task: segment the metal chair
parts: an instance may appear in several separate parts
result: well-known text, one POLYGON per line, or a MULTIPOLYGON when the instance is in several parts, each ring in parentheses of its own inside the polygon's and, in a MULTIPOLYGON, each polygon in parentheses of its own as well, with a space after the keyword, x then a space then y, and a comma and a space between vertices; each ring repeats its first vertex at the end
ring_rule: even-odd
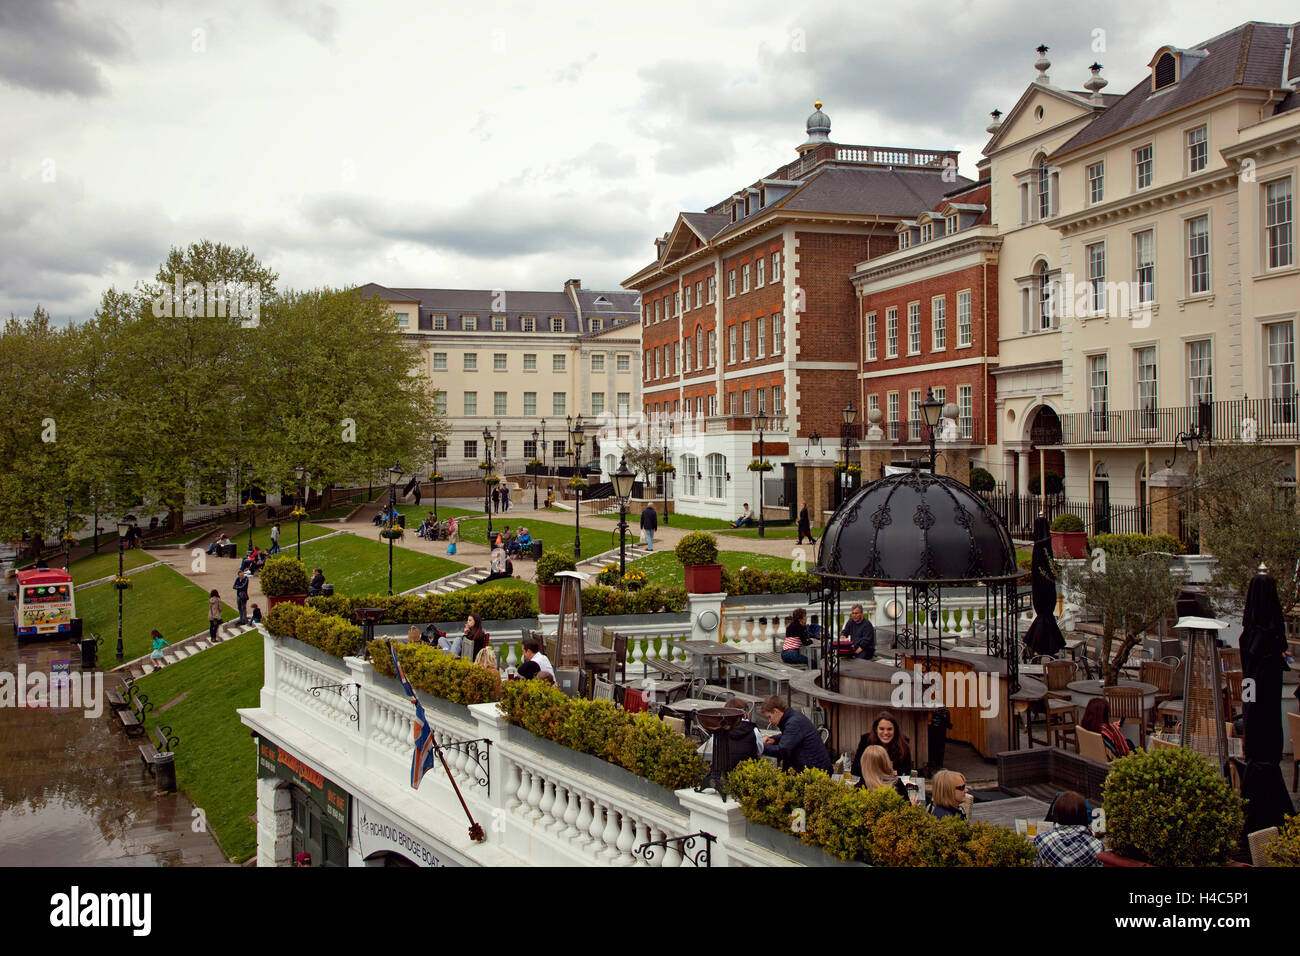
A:
POLYGON ((1130 718, 1137 720, 1138 724, 1140 746, 1145 750, 1146 742, 1145 719, 1142 692, 1136 687, 1103 687, 1103 696, 1107 704, 1111 720, 1123 725, 1124 720, 1130 718))

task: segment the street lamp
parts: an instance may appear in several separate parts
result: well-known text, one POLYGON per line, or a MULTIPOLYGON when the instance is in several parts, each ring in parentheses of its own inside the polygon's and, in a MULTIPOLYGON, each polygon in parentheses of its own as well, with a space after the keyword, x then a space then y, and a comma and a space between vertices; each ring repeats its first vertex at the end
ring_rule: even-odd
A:
POLYGON ((487 528, 489 535, 489 543, 491 542, 492 522, 492 513, 490 495, 491 486, 488 481, 491 476, 492 465, 491 432, 486 426, 483 431, 483 435, 485 448, 484 473, 485 501, 485 511, 487 515, 487 528))
POLYGON ((64 540, 65 562, 65 570, 69 569, 70 561, 70 512, 73 501, 71 497, 65 497, 65 517, 64 540))
POLYGON ((927 388, 927 395, 925 401, 920 406, 923 417, 929 429, 930 469, 933 475, 935 470, 936 458, 936 434, 937 426, 942 415, 943 403, 934 398, 932 389, 927 388))
POLYGON ((250 525, 249 530, 249 553, 253 548, 253 540, 255 521, 257 503, 252 499, 252 490, 250 481, 250 497, 244 502, 244 506, 248 509, 250 525))
POLYGON ((759 485, 759 528, 758 532, 760 537, 765 537, 764 500, 764 489, 763 485, 764 473, 763 469, 764 455, 764 431, 768 424, 768 417, 761 408, 753 419, 758 435, 758 451, 759 469, 758 473, 759 485))
MULTIPOLYGON (((663 521, 665 525, 669 525, 668 485, 670 474, 666 469, 663 473, 663 492, 664 496, 663 521)), ((671 463, 669 456, 669 448, 667 438, 664 441, 662 460, 665 466, 671 463)))
POLYGON ((435 524, 438 522, 437 512, 437 495, 439 482, 433 478, 438 472, 438 460, 442 446, 441 438, 436 437, 432 440, 433 458, 433 466, 430 478, 433 485, 433 516, 435 524))
MULTIPOLYGON (((530 469, 534 477, 533 486, 534 511, 538 510, 538 493, 537 489, 538 483, 538 467, 530 462, 530 469)), ((537 446, 539 433, 536 427, 532 432, 532 436, 534 447, 534 454, 532 458, 532 462, 538 461, 537 446)))
POLYGON ((851 401, 841 412, 842 422, 842 445, 844 452, 844 468, 842 480, 837 483, 838 496, 841 500, 844 496, 844 485, 849 479, 849 450, 857 445, 852 436, 852 428, 858 412, 851 401))
POLYGON ((393 595, 393 538, 392 533, 395 529, 396 521, 395 515, 396 503, 396 486, 403 474, 402 468, 396 463, 388 470, 390 492, 389 501, 389 518, 385 525, 390 533, 388 539, 389 543, 388 564, 388 595, 393 595))
POLYGON ((119 581, 116 585, 118 596, 116 660, 120 663, 124 658, 123 627, 123 593, 124 589, 121 585, 120 580, 124 575, 124 547, 127 535, 132 527, 126 520, 121 520, 117 523, 119 554, 119 581))
MULTIPOLYGON (((582 458, 582 448, 585 443, 581 414, 574 419, 565 419, 572 422, 570 436, 571 447, 570 454, 574 457, 573 478, 576 480, 580 479, 580 470, 582 458)), ((575 489, 575 530, 574 553, 575 559, 581 559, 580 519, 581 493, 582 489, 579 485, 575 489)))
POLYGON ((625 456, 620 459, 619 469, 611 476, 615 494, 619 500, 620 514, 619 530, 620 534, 620 575, 626 574, 625 549, 627 525, 626 521, 627 509, 636 475, 627 468, 625 456))
POLYGON ((1196 455, 1202 438, 1201 428, 1199 426, 1191 430, 1179 433, 1175 440, 1173 458, 1165 461, 1165 469, 1172 469, 1172 465, 1176 460, 1180 446, 1186 449, 1189 454, 1196 455))
POLYGON ((293 513, 296 519, 297 529, 297 539, 296 544, 297 560, 301 561, 301 524, 305 509, 306 493, 305 488, 306 468, 300 463, 294 470, 298 491, 298 501, 293 513))

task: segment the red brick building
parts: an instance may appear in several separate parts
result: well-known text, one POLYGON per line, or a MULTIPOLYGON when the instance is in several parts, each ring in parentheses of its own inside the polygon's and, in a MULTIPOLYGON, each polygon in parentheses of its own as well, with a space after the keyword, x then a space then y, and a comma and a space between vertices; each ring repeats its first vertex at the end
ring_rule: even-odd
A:
POLYGON ((866 432, 869 447, 886 453, 871 459, 878 471, 880 462, 928 454, 929 433, 919 407, 931 391, 938 401, 956 406, 953 423, 938 428, 939 470, 967 479, 971 459, 984 460, 983 447, 996 443, 994 381, 988 371, 997 364, 999 334, 997 289, 999 237, 990 216, 991 183, 987 178, 952 190, 934 203, 922 206, 896 225, 896 246, 890 253, 858 263, 851 279, 858 296, 859 407, 867 410, 867 427, 878 416, 881 433, 866 432))
POLYGON ((763 454, 775 467, 764 482, 764 500, 794 509, 810 493, 798 465, 833 464, 843 407, 853 402, 861 409, 861 355, 856 355, 859 317, 852 275, 865 263, 897 250, 897 224, 969 182, 957 176, 955 151, 839 145, 829 140, 830 122, 817 103, 797 159, 700 212, 681 212, 672 228, 655 241, 656 259, 623 283, 642 294, 643 408, 661 440, 667 437, 678 472, 673 488, 676 509, 695 514, 733 517, 745 502, 758 505, 758 477, 746 467, 758 455, 755 416, 768 415, 763 454))

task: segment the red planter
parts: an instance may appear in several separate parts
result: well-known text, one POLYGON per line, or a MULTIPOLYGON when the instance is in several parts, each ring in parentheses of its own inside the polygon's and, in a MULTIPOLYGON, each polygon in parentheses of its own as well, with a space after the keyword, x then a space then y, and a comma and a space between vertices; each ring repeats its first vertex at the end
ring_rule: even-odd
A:
POLYGON ((1074 558, 1081 559, 1087 557, 1087 532, 1062 532, 1052 531, 1051 535, 1053 555, 1058 558, 1074 558))
POLYGON ((287 603, 304 606, 308 595, 304 594, 298 594, 267 597, 267 608, 268 612, 279 604, 283 603, 287 603))
POLYGON ((688 593, 702 594, 709 593, 719 593, 722 589, 722 566, 719 562, 713 564, 691 565, 684 566, 685 584, 688 593))
POLYGON ((545 614, 558 614, 560 610, 562 584, 539 584, 538 588, 540 613, 545 614))

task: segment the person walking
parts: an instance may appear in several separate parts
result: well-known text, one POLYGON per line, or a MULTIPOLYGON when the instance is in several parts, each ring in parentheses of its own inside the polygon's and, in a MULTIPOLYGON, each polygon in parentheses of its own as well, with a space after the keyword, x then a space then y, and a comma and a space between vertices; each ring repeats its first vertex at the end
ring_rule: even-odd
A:
POLYGON ((419 508, 422 498, 422 491, 420 482, 417 480, 414 485, 413 493, 415 506, 419 508))
POLYGON ((237 600, 237 607, 239 615, 238 622, 240 626, 248 624, 247 609, 249 597, 249 580, 246 571, 241 569, 238 573, 233 585, 237 600))
POLYGON ((810 543, 815 543, 812 533, 811 528, 810 518, 806 502, 802 506, 798 519, 798 534, 797 545, 801 545, 804 537, 808 538, 810 543))
POLYGON ((449 519, 446 554, 454 556, 457 552, 457 547, 459 539, 459 527, 456 518, 449 519))
POLYGON ((151 632, 152 642, 152 651, 150 657, 154 664, 155 668, 160 669, 165 666, 163 648, 170 646, 159 630, 155 629, 151 632))
POLYGON ((215 641, 218 630, 222 622, 223 614, 223 607, 219 592, 216 588, 210 590, 209 603, 209 636, 211 641, 215 641))
POLYGON ((280 549, 279 545, 280 531, 280 525, 277 523, 272 526, 270 534, 270 545, 269 554, 272 555, 278 554, 280 549))
POLYGON ((501 487, 501 499, 502 511, 508 512, 510 508, 510 491, 508 485, 503 484, 501 487))
POLYGON ((494 486, 491 492, 492 511, 499 512, 500 510, 500 491, 498 487, 494 486))
POLYGON ((640 525, 645 537, 647 550, 653 551, 653 538, 658 525, 657 514, 653 504, 648 504, 642 511, 640 517, 640 525))

